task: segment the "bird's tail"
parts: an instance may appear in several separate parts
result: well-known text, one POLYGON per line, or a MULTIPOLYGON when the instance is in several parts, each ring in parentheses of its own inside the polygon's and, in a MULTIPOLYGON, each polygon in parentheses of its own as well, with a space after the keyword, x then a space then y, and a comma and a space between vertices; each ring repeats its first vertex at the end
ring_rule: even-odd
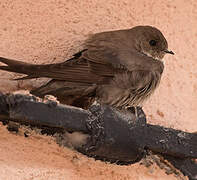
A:
POLYGON ((25 79, 36 78, 30 75, 29 76, 28 74, 28 70, 30 66, 33 66, 33 64, 27 63, 20 61, 9 59, 2 57, 0 57, 0 62, 5 64, 8 66, 0 66, 0 70, 2 70, 6 71, 19 73, 23 74, 27 74, 28 76, 23 77, 18 79, 14 79, 17 80, 21 79, 25 79))
POLYGON ((0 62, 1 62, 7 65, 8 66, 0 66, 0 69, 3 70, 13 72, 24 73, 23 67, 22 69, 21 66, 24 67, 24 66, 33 65, 31 64, 19 61, 9 59, 1 57, 0 58, 0 62))
MULTIPOLYGON (((0 66, 0 70, 4 70, 6 71, 19 73, 24 74, 28 75, 27 76, 17 79, 14 80, 30 79, 40 77, 45 77, 54 78, 52 77, 48 73, 50 70, 53 71, 53 67, 54 68, 56 72, 54 72, 56 74, 58 70, 56 69, 60 69, 63 67, 65 68, 69 62, 72 63, 72 60, 78 59, 82 54, 83 52, 87 50, 88 49, 85 49, 81 51, 75 54, 74 54, 72 58, 63 63, 58 63, 43 65, 37 65, 23 62, 6 58, 2 57, 0 57, 0 62, 5 64, 8 66, 0 66)), ((52 75, 52 76, 55 75, 51 71, 52 75)))

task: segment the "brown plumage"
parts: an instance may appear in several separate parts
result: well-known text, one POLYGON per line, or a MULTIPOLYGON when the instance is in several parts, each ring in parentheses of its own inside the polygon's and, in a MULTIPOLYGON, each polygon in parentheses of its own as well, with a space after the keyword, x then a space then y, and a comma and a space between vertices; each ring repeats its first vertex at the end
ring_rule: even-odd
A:
POLYGON ((138 26, 131 29, 105 32, 94 34, 85 42, 85 49, 82 51, 76 54, 70 59, 64 62, 55 64, 39 65, 30 64, 4 58, 0 58, 0 61, 8 66, 0 66, 0 69, 13 72, 21 73, 28 75, 20 79, 27 79, 45 77, 53 79, 44 85, 30 92, 33 94, 42 97, 48 94, 54 95, 61 101, 70 104, 78 105, 76 103, 78 99, 92 97, 97 99, 101 103, 108 104, 121 109, 130 106, 134 106, 141 105, 144 100, 152 94, 152 93, 158 85, 163 71, 164 66, 161 60, 167 52, 173 55, 173 51, 168 51, 168 45, 166 39, 158 29, 150 26, 138 26), (68 103, 68 98, 72 98, 75 100, 68 103))

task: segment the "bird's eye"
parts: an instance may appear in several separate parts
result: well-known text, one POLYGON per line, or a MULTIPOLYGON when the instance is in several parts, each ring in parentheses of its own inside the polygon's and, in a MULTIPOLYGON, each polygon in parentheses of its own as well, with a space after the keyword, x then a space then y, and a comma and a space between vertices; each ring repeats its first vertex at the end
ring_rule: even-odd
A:
POLYGON ((156 46, 157 42, 154 40, 150 40, 149 43, 151 46, 156 46))

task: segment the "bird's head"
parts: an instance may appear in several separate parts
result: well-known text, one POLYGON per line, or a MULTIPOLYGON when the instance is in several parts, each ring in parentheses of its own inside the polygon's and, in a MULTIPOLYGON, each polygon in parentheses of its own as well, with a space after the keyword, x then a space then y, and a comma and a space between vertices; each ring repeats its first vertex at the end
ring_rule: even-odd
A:
POLYGON ((129 30, 134 36, 135 46, 136 50, 143 54, 153 58, 153 59, 158 60, 162 60, 162 59, 166 53, 173 54, 174 54, 173 52, 168 50, 168 45, 167 41, 163 35, 157 28, 150 26, 137 26, 129 30))

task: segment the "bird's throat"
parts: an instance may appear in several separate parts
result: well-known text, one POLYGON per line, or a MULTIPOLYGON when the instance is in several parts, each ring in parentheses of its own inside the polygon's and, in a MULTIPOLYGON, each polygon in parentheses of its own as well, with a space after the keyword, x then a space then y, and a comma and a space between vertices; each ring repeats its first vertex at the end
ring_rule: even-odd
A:
POLYGON ((141 52, 146 56, 152 58, 152 59, 157 61, 161 61, 163 60, 158 57, 155 57, 150 54, 151 53, 145 52, 141 52))

